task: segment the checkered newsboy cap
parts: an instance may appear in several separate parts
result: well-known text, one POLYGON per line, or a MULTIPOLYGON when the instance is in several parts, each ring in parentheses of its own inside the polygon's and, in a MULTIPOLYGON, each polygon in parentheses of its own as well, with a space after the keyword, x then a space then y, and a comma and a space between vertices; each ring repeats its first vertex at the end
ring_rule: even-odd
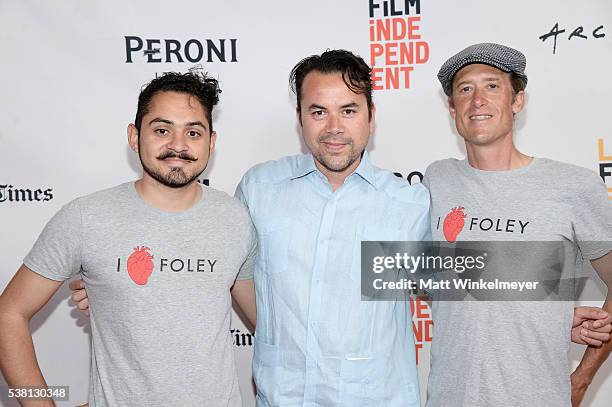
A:
POLYGON ((442 66, 437 75, 445 93, 450 97, 453 77, 460 69, 470 64, 485 64, 499 69, 508 73, 512 72, 522 80, 526 87, 527 81, 527 77, 525 73, 526 61, 524 54, 517 50, 503 45, 492 43, 480 43, 468 47, 448 59, 442 66))

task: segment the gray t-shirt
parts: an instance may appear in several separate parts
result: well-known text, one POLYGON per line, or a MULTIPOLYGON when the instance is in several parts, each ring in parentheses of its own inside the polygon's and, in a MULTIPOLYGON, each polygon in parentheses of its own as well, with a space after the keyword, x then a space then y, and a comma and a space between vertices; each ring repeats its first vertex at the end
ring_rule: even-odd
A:
POLYGON ((89 402, 90 407, 112 406, 241 406, 241 401, 230 334, 231 300, 229 291, 235 280, 252 278, 256 248, 256 236, 248 212, 242 203, 222 192, 203 186, 203 198, 190 209, 180 212, 166 212, 148 205, 138 194, 133 183, 127 183, 74 200, 63 207, 49 222, 23 263, 37 274, 60 282, 80 273, 88 291, 92 332, 92 342, 89 402))
MULTIPOLYGON (((427 407, 481 406, 512 407, 520 406, 559 407, 571 405, 570 367, 568 355, 573 308, 573 302, 553 301, 530 302, 506 301, 434 301, 432 311, 434 324, 427 407)), ((527 167, 508 171, 481 171, 470 166, 467 160, 447 159, 430 164, 426 172, 424 182, 431 194, 432 237, 435 241, 567 241, 576 243, 576 250, 586 259, 598 258, 612 250, 612 206, 608 200, 605 185, 596 174, 583 168, 546 159, 535 158, 527 167)))

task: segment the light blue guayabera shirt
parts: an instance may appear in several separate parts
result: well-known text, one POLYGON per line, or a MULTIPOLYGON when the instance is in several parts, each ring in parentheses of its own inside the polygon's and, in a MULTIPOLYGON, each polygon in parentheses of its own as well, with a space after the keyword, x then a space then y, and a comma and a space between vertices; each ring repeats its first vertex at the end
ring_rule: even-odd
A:
POLYGON ((361 240, 424 240, 429 238, 429 194, 422 185, 411 186, 393 173, 374 167, 365 153, 356 171, 334 193, 325 176, 317 170, 312 155, 293 156, 255 166, 243 178, 235 193, 248 207, 259 237, 259 252, 254 276, 257 296, 257 324, 253 367, 258 406, 346 406, 407 407, 420 405, 414 342, 408 301, 362 301, 360 286, 360 244, 361 240))

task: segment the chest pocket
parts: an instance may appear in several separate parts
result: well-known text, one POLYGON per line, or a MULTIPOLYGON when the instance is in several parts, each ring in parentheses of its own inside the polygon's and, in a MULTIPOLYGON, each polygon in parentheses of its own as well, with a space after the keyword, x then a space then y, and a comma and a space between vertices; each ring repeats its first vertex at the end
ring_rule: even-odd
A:
POLYGON ((265 273, 273 274, 285 272, 288 266, 288 252, 292 229, 290 221, 286 219, 278 219, 272 222, 269 222, 263 227, 258 228, 258 235, 260 248, 257 263, 260 270, 265 273))

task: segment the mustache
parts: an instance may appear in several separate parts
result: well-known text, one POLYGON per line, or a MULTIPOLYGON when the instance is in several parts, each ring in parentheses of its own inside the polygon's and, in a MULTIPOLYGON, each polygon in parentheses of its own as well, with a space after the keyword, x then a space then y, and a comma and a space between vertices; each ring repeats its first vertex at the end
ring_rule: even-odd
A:
POLYGON ((321 143, 332 143, 347 144, 352 145, 353 141, 349 138, 344 138, 337 135, 328 135, 330 134, 326 135, 320 136, 318 141, 321 143))
POLYGON ((157 159, 162 160, 169 158, 178 158, 180 159, 194 162, 198 160, 198 158, 191 155, 186 152, 182 152, 178 153, 171 151, 165 151, 158 156, 157 159))

